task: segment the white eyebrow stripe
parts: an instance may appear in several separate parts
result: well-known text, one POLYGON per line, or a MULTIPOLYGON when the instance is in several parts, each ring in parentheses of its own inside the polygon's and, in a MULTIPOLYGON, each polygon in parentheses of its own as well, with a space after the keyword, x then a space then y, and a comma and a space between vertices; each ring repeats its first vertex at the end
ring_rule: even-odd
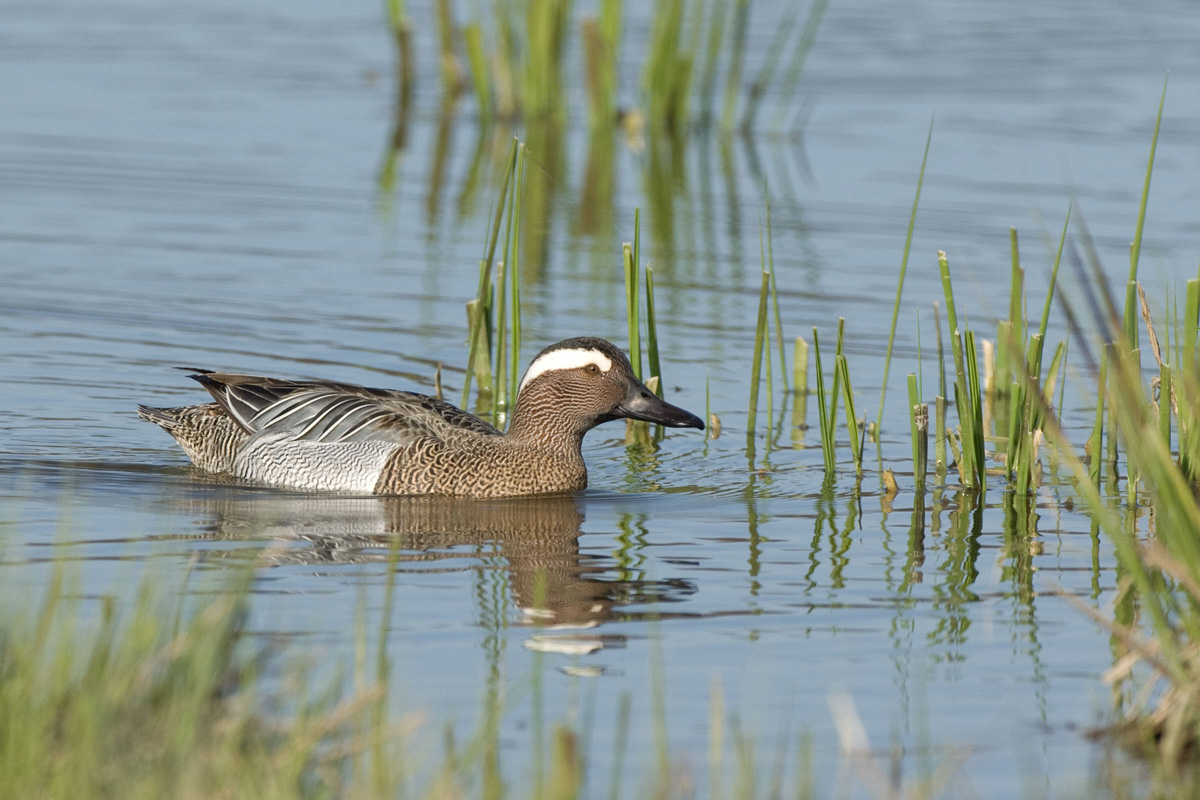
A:
POLYGON ((521 382, 518 393, 530 382, 544 373, 550 371, 582 368, 591 365, 595 365, 603 372, 608 372, 612 367, 612 360, 599 350, 574 348, 555 350, 536 359, 530 366, 521 382))

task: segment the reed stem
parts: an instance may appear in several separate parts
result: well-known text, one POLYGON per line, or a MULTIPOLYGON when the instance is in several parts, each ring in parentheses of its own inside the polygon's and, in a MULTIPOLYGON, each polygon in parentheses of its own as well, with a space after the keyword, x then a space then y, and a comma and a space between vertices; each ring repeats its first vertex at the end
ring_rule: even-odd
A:
MULTIPOLYGON (((933 120, 931 119, 919 174, 917 187, 911 212, 902 256, 900 270, 886 352, 879 410, 877 417, 877 427, 881 428, 889 377, 891 360, 908 262, 915 227, 915 223, 933 130, 933 120)), ((951 329, 955 328, 952 322, 951 329)))
POLYGON ((764 270, 761 274, 761 282, 755 339, 751 367, 750 392, 747 428, 748 437, 753 437, 755 430, 758 405, 761 372, 765 342, 768 335, 767 326, 767 318, 770 278, 769 273, 764 270))
POLYGON ((820 350, 818 329, 813 327, 813 344, 812 349, 815 360, 815 377, 822 450, 825 471, 827 481, 834 475, 836 466, 834 429, 830 417, 828 409, 828 399, 825 391, 824 378, 820 350))

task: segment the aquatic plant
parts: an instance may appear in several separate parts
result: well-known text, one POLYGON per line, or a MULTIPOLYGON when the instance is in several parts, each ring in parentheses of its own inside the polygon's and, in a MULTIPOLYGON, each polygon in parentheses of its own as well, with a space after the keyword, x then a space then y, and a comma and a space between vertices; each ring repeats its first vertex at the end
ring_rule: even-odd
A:
MULTIPOLYGON (((654 727, 655 756, 643 775, 630 776, 626 758, 635 709, 629 692, 619 694, 611 743, 594 741, 585 722, 544 720, 540 661, 529 676, 510 686, 490 685, 477 727, 461 737, 451 724, 428 724, 423 713, 394 714, 387 644, 395 598, 398 546, 391 549, 375 654, 367 641, 368 615, 365 600, 357 607, 354 665, 328 679, 314 678, 316 661, 286 646, 265 645, 247 626, 258 562, 235 567, 216 591, 168 598, 162 576, 147 574, 135 596, 105 595, 97 608, 74 587, 65 560, 56 561, 35 614, 13 614, 18 604, 6 604, 0 618, 0 796, 18 798, 269 798, 273 800, 420 797, 675 797, 699 787, 712 797, 812 797, 812 737, 786 735, 769 751, 726 705, 719 683, 711 690, 708 761, 687 769, 671 751, 664 696, 665 674, 662 650, 652 652, 650 722, 654 727), (503 769, 500 722, 510 710, 511 696, 528 696, 533 710, 524 747, 535 766, 527 772, 503 769), (611 746, 607 776, 588 769, 594 751, 611 746)), ((843 758, 854 765, 870 755, 860 742, 844 740, 843 758)), ((906 797, 933 797, 936 787, 917 782, 906 797)), ((956 758, 944 766, 952 772, 961 765, 956 758)), ((514 744, 505 733, 504 751, 514 744)))
MULTIPOLYGON (((640 208, 635 208, 633 241, 622 244, 622 260, 625 294, 626 319, 629 342, 629 356, 635 375, 643 380, 643 360, 648 371, 644 379, 645 385, 659 397, 663 397, 663 388, 655 306, 654 271, 648 262, 643 269, 641 262, 641 241, 640 208)), ((626 420, 627 441, 649 442, 650 423, 633 420, 626 420)), ((656 436, 662 436, 662 426, 655 426, 656 436)))
MULTIPOLYGON (((771 334, 770 327, 773 319, 775 330, 775 347, 779 355, 779 367, 780 379, 786 392, 788 388, 786 355, 783 346, 783 336, 773 253, 769 195, 764 191, 766 216, 765 239, 762 225, 759 230, 760 238, 761 279, 758 312, 756 318, 754 350, 751 362, 750 392, 747 427, 747 435, 751 441, 755 434, 761 379, 765 368, 767 399, 767 417, 771 418, 773 399, 773 379, 771 334)), ((807 375, 800 381, 806 385, 807 375)))
MULTIPOLYGON (((751 0, 734 0, 731 14, 728 0, 667 0, 654 6, 641 73, 639 108, 618 108, 619 54, 629 19, 623 12, 621 0, 601 0, 595 13, 574 24, 572 0, 533 0, 495 5, 489 15, 477 4, 470 23, 457 29, 451 0, 437 0, 434 7, 438 57, 443 95, 450 103, 470 85, 481 120, 563 118, 570 111, 565 99, 566 54, 582 52, 582 73, 591 125, 613 125, 622 119, 645 118, 652 129, 674 136, 710 121, 720 62, 726 65, 720 128, 723 132, 754 127, 764 97, 772 86, 777 87, 775 128, 779 128, 798 91, 804 64, 816 38, 829 0, 814 0, 797 35, 800 6, 790 5, 781 13, 772 41, 752 80, 746 81, 746 46, 751 0), (704 110, 697 116, 692 109, 698 94, 704 110), (578 47, 569 41, 577 27, 581 41, 578 47), (791 55, 786 70, 779 69, 790 46, 791 55), (703 59, 698 89, 694 79, 703 59), (465 53, 465 71, 459 53, 465 53)), ((412 24, 400 0, 389 0, 388 18, 395 31, 401 18, 410 37, 412 24)), ((404 46, 402 54, 411 60, 411 48, 404 46)))
POLYGON ((839 317, 832 375, 832 386, 826 396, 818 329, 814 327, 812 351, 815 357, 816 387, 821 442, 826 481, 833 481, 836 469, 836 435, 839 397, 843 402, 845 419, 856 477, 861 479, 863 472, 863 452, 865 441, 856 412, 848 363, 843 350, 845 319, 839 317))
POLYGON ((908 262, 923 182, 933 131, 933 121, 931 120, 926 142, 905 241, 903 249, 891 324, 885 356, 879 411, 876 426, 882 426, 891 362, 904 285, 907 272, 908 262))
POLYGON ((483 406, 489 409, 494 422, 507 410, 509 398, 515 396, 519 365, 521 332, 519 278, 520 211, 522 195, 525 145, 513 138, 489 234, 486 239, 475 298, 467 303, 468 333, 468 354, 462 394, 462 406, 468 408, 472 377, 478 385, 483 406), (501 262, 494 261, 502 225, 508 218, 501 262), (509 304, 511 303, 512 325, 508 324, 509 304), (491 279, 494 264, 496 280, 491 279))
MULTIPOLYGON (((1100 357, 1092 361, 1098 397, 1093 425, 1085 447, 1078 447, 1065 432, 1052 402, 1052 389, 1036 369, 1041 333, 1033 335, 1026 353, 1009 352, 1015 381, 1011 406, 1015 418, 1024 402, 1053 448, 1056 458, 1074 478, 1074 486, 1099 528, 1113 541, 1122 576, 1115 620, 1073 600, 1075 605, 1112 631, 1118 646, 1106 680, 1124 687, 1114 698, 1121 721, 1104 733, 1114 733, 1147 759, 1153 778, 1164 783, 1172 796, 1192 796, 1196 776, 1184 763, 1200 741, 1200 523, 1195 466, 1200 383, 1196 351, 1200 340, 1200 278, 1188 281, 1183 319, 1171 319, 1171 304, 1166 304, 1166 325, 1156 325, 1143 286, 1131 279, 1122 311, 1109 289, 1086 227, 1081 236, 1086 263, 1073 246, 1069 252, 1081 279, 1088 316, 1066 307, 1074 338, 1095 341, 1100 357), (1145 386, 1136 328, 1129 325, 1131 307, 1136 308, 1159 373, 1149 387, 1145 386), (1139 506, 1147 506, 1154 537, 1142 538, 1135 523, 1139 506), (1126 471, 1124 504, 1111 502, 1122 497, 1115 462, 1123 455, 1126 471), (1109 482, 1101 481, 1103 463, 1110 466, 1109 482)), ((1140 233, 1144 222, 1150 181, 1149 167, 1136 225, 1140 233)), ((1065 342, 1056 352, 1047 380, 1065 358, 1065 342)), ((1137 244, 1131 254, 1131 278, 1136 275, 1137 244)), ((1157 123, 1148 163, 1152 168, 1158 131, 1157 123)), ((1009 453, 1026 446, 1009 441, 1009 453)), ((1019 454, 1017 470, 1029 469, 1019 454)))
POLYGON ((13 614, 14 603, 0 619, 0 797, 316 797, 334 794, 348 779, 355 760, 377 736, 404 737, 415 721, 409 718, 362 731, 368 710, 381 701, 383 690, 375 684, 348 694, 332 694, 313 684, 300 662, 282 673, 279 697, 264 689, 265 649, 244 642, 250 570, 236 571, 224 589, 189 613, 186 593, 171 604, 156 587, 164 584, 148 575, 130 608, 107 596, 97 609, 86 608, 66 571, 65 561, 57 561, 34 615, 13 614))
MULTIPOLYGON (((750 391, 747 419, 747 437, 753 438, 755 431, 760 390, 762 366, 764 359, 764 351, 769 348, 768 310, 770 274, 764 269, 761 274, 761 282, 753 354, 751 360, 750 391)), ((769 354, 766 360, 769 367, 769 354)), ((770 386, 767 393, 770 394, 770 386)))

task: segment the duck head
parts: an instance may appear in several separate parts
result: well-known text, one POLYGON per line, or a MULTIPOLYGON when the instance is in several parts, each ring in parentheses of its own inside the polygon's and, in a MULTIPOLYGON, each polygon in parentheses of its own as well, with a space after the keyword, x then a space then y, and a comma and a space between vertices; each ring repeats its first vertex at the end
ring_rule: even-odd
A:
POLYGON ((551 420, 558 420, 579 436, 599 424, 616 419, 627 418, 674 427, 704 428, 704 423, 694 414, 662 400, 634 375, 631 365, 624 352, 606 340, 593 337, 581 337, 561 341, 544 349, 533 359, 520 384, 510 430, 529 432, 525 426, 535 424, 539 427, 558 426, 551 420))

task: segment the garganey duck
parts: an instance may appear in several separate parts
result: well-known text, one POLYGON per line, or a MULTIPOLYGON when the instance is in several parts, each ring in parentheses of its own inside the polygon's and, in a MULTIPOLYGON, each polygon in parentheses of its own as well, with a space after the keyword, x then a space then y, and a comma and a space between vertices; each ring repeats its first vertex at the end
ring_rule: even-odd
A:
POLYGON ((138 407, 138 415, 170 432, 198 468, 280 487, 389 495, 436 494, 469 497, 496 497, 571 492, 587 487, 587 472, 580 445, 586 432, 601 423, 625 417, 675 427, 705 428, 700 418, 657 397, 635 375, 624 352, 601 338, 584 337, 565 340, 544 349, 531 363, 520 384, 507 432, 502 432, 481 419, 439 399, 421 394, 322 381, 306 382, 198 370, 192 375, 218 402, 173 408, 138 407))

